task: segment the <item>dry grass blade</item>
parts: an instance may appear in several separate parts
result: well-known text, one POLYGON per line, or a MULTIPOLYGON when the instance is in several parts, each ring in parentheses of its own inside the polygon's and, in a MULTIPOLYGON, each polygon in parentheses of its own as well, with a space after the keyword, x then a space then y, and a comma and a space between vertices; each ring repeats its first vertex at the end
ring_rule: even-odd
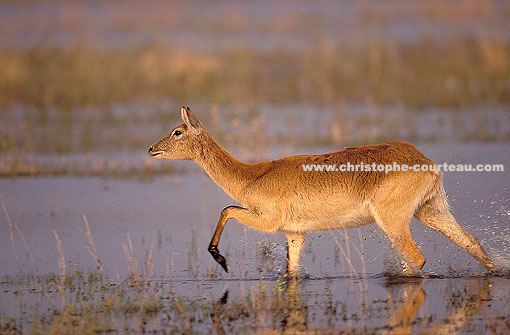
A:
POLYGON ((52 228, 52 231, 56 241, 58 256, 59 271, 61 278, 61 283, 63 284, 65 283, 66 273, 66 265, 62 242, 56 230, 52 228))
POLYGON ((154 279, 155 277, 154 265, 153 260, 153 256, 154 242, 152 242, 150 250, 149 255, 147 262, 147 267, 149 278, 150 279, 154 279))
MULTIPOLYGON (((15 221, 12 221, 12 224, 16 230, 19 236, 23 243, 29 257, 33 265, 37 268, 37 267, 34 260, 33 255, 30 248, 27 243, 23 233, 22 232, 18 225, 15 221)), ((4 199, 2 194, 0 194, 0 199, 2 203, 3 210, 5 214, 7 220, 9 224, 10 227, 11 225, 11 220, 6 207, 4 199)))
POLYGON ((360 250, 359 252, 362 264, 362 270, 364 278, 366 277, 366 264, 364 254, 364 249, 363 238, 360 230, 358 227, 358 235, 360 243, 360 250))
POLYGON ((362 263, 362 267, 363 277, 365 277, 366 273, 366 266, 364 256, 364 251, 362 250, 363 246, 361 234, 359 228, 358 229, 358 234, 360 241, 360 247, 356 246, 354 243, 350 244, 350 238, 349 236, 345 230, 343 231, 345 239, 346 239, 346 243, 348 250, 348 256, 350 260, 351 258, 350 248, 351 244, 354 250, 358 255, 362 263))
POLYGON ((125 234, 127 235, 127 237, 129 245, 129 250, 132 250, 130 251, 134 250, 134 249, 131 237, 129 233, 125 234))
POLYGON ((128 246, 126 243, 122 243, 122 247, 124 252, 125 257, 128 263, 128 270, 137 282, 139 281, 139 275, 137 266, 135 261, 129 250, 128 246))
POLYGON ((57 290, 61 293, 62 297, 62 306, 65 306, 66 304, 65 286, 66 280, 66 263, 63 249, 63 245, 61 240, 56 230, 52 229, 53 234, 55 238, 58 254, 58 259, 60 278, 60 285, 57 285, 57 290))
POLYGON ((2 203, 3 210, 9 227, 9 233, 11 244, 12 249, 14 253, 18 266, 19 268, 21 263, 20 262, 16 249, 14 239, 13 226, 8 213, 6 207, 3 196, 4 195, 0 194, 0 199, 2 203))
POLYGON ((352 274, 354 274, 354 276, 359 277, 359 275, 358 273, 352 264, 351 260, 347 253, 338 240, 334 234, 330 230, 330 234, 333 239, 337 245, 339 249, 342 253, 348 264, 352 274))
POLYGON ((117 282, 120 282, 121 280, 120 274, 119 272, 117 263, 115 261, 114 265, 114 269, 117 282))
POLYGON ((168 281, 170 278, 170 267, 168 259, 165 259, 165 276, 168 281))
POLYGON ((33 265, 37 268, 37 266, 33 257, 33 255, 29 246, 25 239, 24 235, 16 222, 13 222, 13 224, 18 234, 18 235, 22 241, 29 257, 33 265))
POLYGON ((90 228, 86 215, 83 215, 83 220, 85 224, 86 229, 87 241, 87 249, 91 256, 92 256, 98 267, 99 271, 103 271, 103 268, 100 259, 98 258, 96 249, 95 244, 92 237, 90 228))
POLYGON ((346 230, 343 230, 343 234, 345 239, 346 245, 345 247, 347 254, 348 259, 351 260, 352 258, 351 253, 350 240, 349 235, 348 235, 346 230))

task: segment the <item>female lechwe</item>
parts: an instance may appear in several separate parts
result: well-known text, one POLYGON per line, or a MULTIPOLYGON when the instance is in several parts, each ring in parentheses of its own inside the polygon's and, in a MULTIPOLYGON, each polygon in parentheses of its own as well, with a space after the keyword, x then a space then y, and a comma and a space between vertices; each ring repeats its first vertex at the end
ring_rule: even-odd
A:
POLYGON ((307 232, 357 227, 374 222, 386 233, 395 249, 401 254, 404 273, 411 275, 418 274, 426 261, 411 236, 409 225, 411 218, 415 217, 428 226, 439 231, 474 257, 489 271, 495 271, 494 265, 475 238, 468 233, 456 222, 449 210, 440 173, 435 171, 380 172, 358 171, 347 172, 304 171, 303 165, 322 165, 363 164, 404 165, 436 165, 410 144, 397 142, 349 148, 337 152, 320 155, 307 155, 287 157, 269 162, 249 164, 235 159, 216 142, 188 107, 183 107, 180 112, 184 123, 176 127, 165 137, 149 148, 149 153, 153 158, 164 159, 193 160, 203 167, 207 174, 233 199, 242 206, 229 206, 222 210, 219 221, 208 249, 216 261, 228 272, 226 261, 217 248, 224 226, 229 219, 234 219, 253 228, 266 232, 286 232, 288 253, 288 271, 291 276, 296 275, 299 268, 299 261, 307 232))

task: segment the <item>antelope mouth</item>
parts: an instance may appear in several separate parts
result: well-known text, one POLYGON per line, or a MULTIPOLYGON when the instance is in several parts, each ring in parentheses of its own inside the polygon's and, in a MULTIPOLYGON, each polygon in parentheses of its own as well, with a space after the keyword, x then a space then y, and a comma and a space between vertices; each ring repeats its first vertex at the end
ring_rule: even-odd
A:
POLYGON ((161 155, 165 152, 163 151, 158 151, 154 152, 150 152, 150 156, 152 157, 156 157, 161 155))

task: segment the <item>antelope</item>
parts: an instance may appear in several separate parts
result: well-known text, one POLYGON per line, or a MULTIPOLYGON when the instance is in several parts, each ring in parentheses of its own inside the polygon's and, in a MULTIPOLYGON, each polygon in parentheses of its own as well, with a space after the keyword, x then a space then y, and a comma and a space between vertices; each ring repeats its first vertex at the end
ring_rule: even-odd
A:
POLYGON ((218 144, 188 107, 182 107, 181 116, 184 123, 177 126, 166 136, 151 146, 148 151, 150 156, 158 159, 191 160, 199 164, 216 184, 241 206, 229 206, 223 209, 208 248, 215 261, 228 273, 226 258, 217 250, 221 235, 228 220, 234 219, 252 228, 265 232, 285 232, 287 240, 287 272, 290 277, 297 276, 306 233, 310 232, 358 227, 375 222, 388 237, 393 247, 401 255, 403 275, 418 276, 426 261, 412 237, 410 230, 410 220, 414 217, 426 225, 440 232, 466 251, 490 272, 496 272, 495 266, 478 241, 458 224, 450 212, 440 172, 436 171, 352 172, 306 172, 302 165, 317 164, 373 164, 437 165, 409 143, 396 142, 347 148, 341 151, 318 155, 302 155, 255 163, 247 163, 237 160, 218 144))

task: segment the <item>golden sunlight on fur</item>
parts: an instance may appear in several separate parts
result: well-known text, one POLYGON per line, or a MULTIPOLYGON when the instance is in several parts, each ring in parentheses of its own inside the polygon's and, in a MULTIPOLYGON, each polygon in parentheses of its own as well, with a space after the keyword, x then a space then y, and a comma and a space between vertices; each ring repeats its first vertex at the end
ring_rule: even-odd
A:
POLYGON ((223 209, 208 250, 219 264, 228 272, 226 261, 217 248, 224 226, 229 219, 234 219, 253 228, 266 232, 282 231, 287 234, 288 262, 288 272, 291 277, 297 275, 306 232, 357 227, 375 222, 388 236, 394 248, 401 254, 403 270, 406 275, 418 275, 426 261, 412 237, 409 226, 410 220, 414 217, 433 229, 438 230, 480 262, 489 271, 495 271, 494 265, 477 240, 462 228, 450 213, 440 173, 435 171, 419 172, 414 171, 400 172, 308 172, 303 170, 302 164, 353 164, 360 163, 369 164, 436 165, 410 144, 401 142, 395 142, 350 148, 328 154, 292 156, 276 160, 250 164, 239 161, 233 157, 216 142, 188 107, 182 107, 181 112, 183 124, 179 125, 166 136, 149 148, 149 154, 154 158, 167 159, 192 160, 201 165, 211 178, 234 200, 241 206, 230 206, 223 209))

